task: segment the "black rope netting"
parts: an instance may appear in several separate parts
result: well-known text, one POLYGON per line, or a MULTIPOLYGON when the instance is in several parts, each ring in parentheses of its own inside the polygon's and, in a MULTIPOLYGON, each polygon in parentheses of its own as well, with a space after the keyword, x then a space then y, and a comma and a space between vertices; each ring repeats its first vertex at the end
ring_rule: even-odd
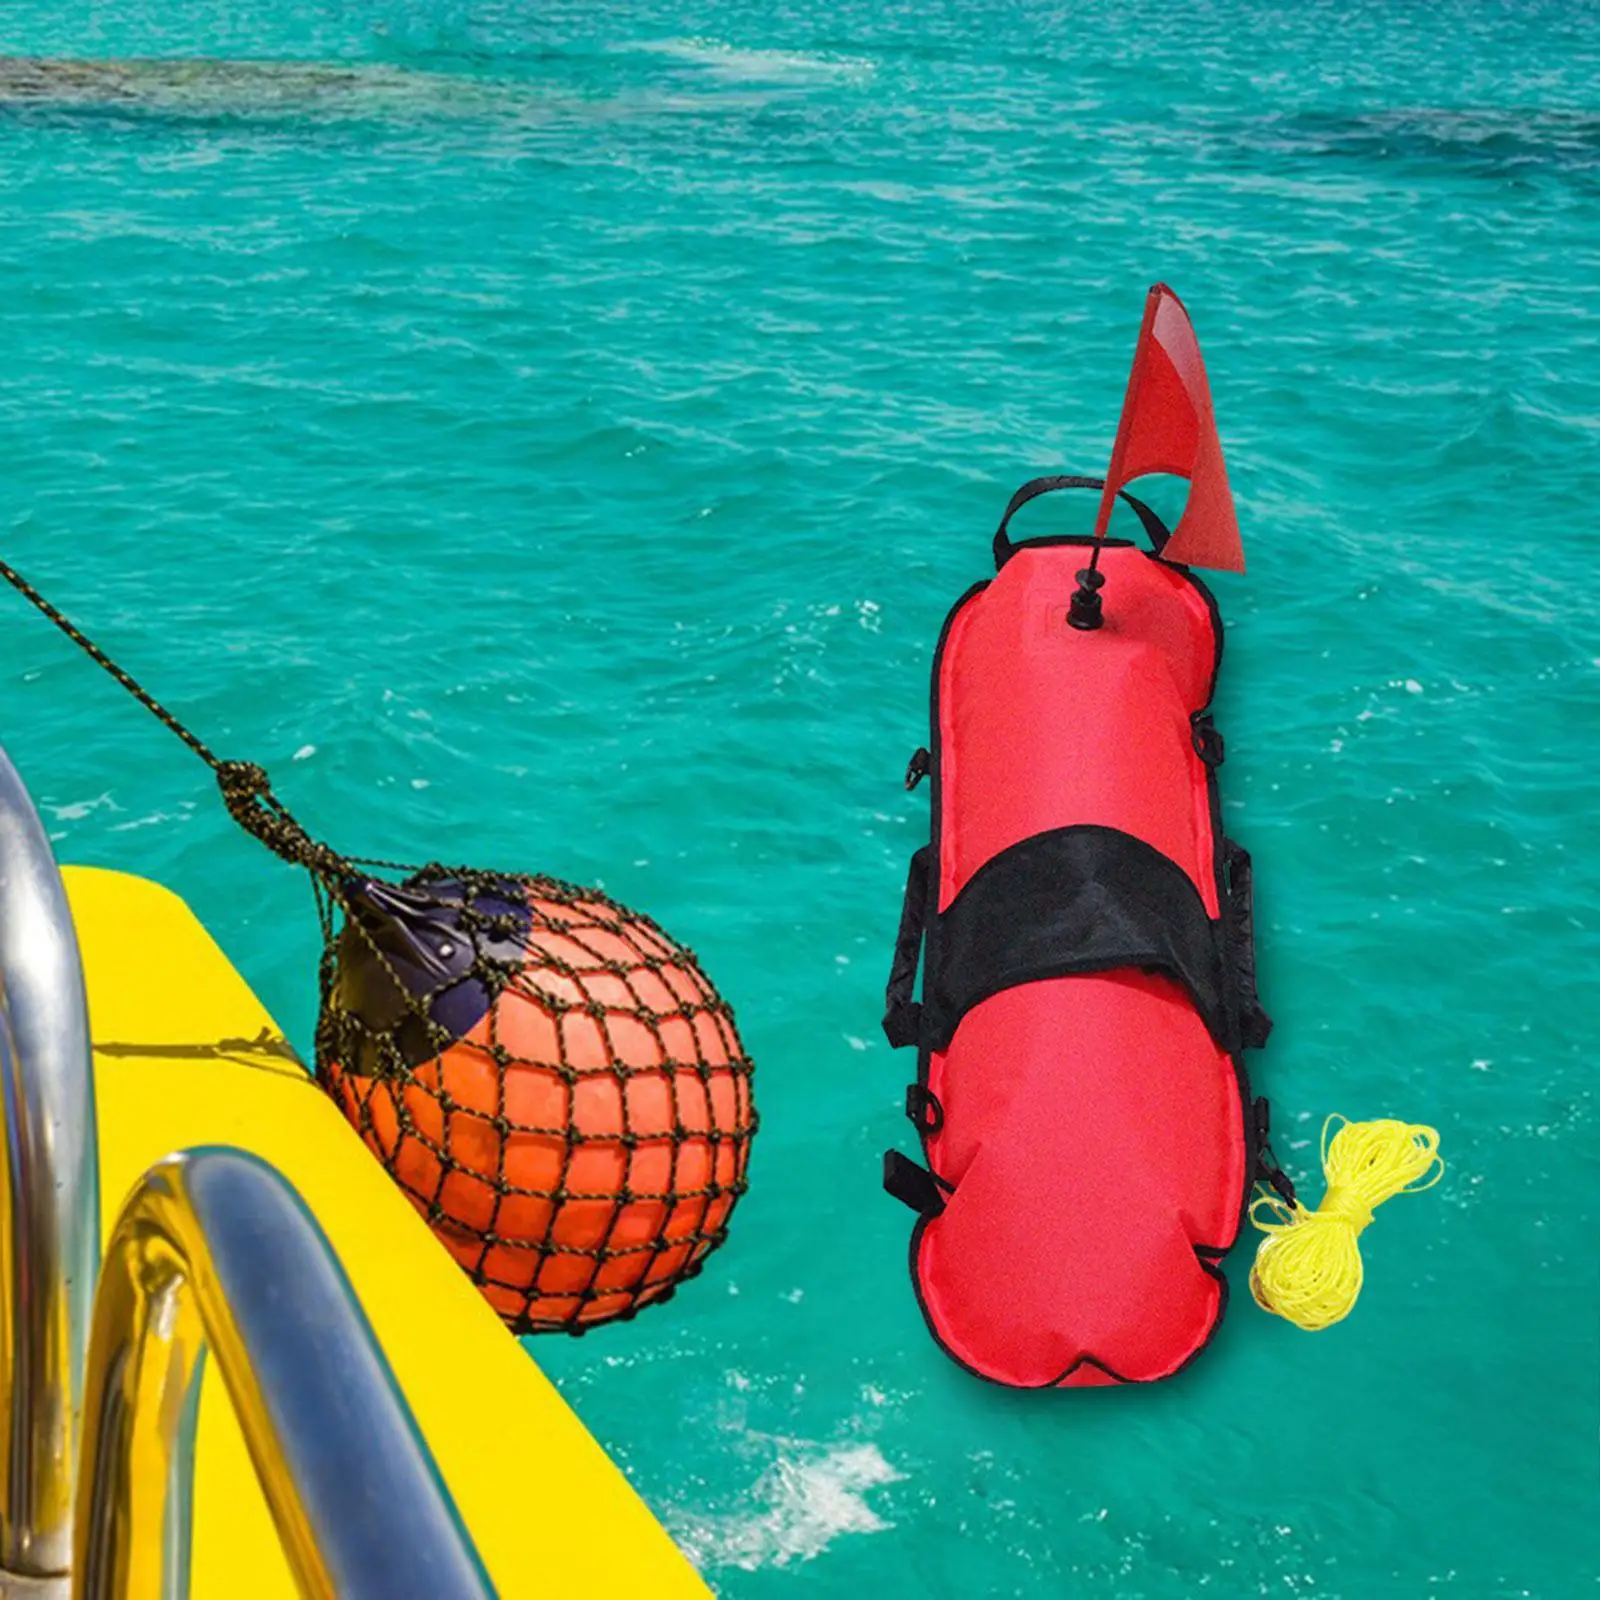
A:
POLYGON ((755 1128, 749 1072, 731 1015, 691 955, 649 920, 595 892, 548 878, 494 875, 430 866, 396 886, 371 879, 343 890, 342 927, 335 928, 336 900, 321 895, 325 941, 316 1054, 318 1078, 503 1318, 518 1332, 581 1328, 664 1298, 724 1239, 734 1202, 745 1189, 749 1141, 755 1128))
POLYGON ((513 1332, 583 1329, 667 1298, 725 1238, 733 1206, 746 1187, 749 1146, 757 1125, 746 1058, 731 1013, 689 952, 650 920, 591 890, 551 878, 430 865, 418 868, 343 856, 310 837, 274 796, 264 770, 248 763, 222 761, 2 561, 2 575, 214 769, 229 815, 276 854, 311 873, 323 935, 315 1058, 317 1079, 513 1332))

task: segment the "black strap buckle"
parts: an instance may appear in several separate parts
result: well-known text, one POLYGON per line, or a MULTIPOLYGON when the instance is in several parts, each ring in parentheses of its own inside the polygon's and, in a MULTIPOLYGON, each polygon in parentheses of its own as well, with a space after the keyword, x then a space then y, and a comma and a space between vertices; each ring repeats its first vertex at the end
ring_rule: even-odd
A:
POLYGON ((1256 1179, 1266 1183, 1291 1207, 1297 1206, 1296 1191, 1292 1181, 1277 1162, 1269 1141, 1270 1110, 1268 1100, 1264 1097, 1254 1100, 1253 1117, 1256 1151, 1256 1179))
POLYGON ((954 1186, 946 1183, 929 1170, 915 1163, 898 1151, 890 1150, 884 1154, 883 1185, 886 1192, 926 1218, 937 1217, 946 1208, 946 1194, 953 1192, 954 1186))
POLYGON ((907 1086, 905 1101, 905 1114, 922 1135, 933 1138, 943 1130, 945 1118, 942 1106, 931 1090, 921 1083, 913 1083, 907 1086))
POLYGON ((1270 1106, 1266 1097, 1259 1097, 1253 1103, 1253 1116, 1256 1148, 1261 1149, 1268 1145, 1270 1126, 1270 1106))
POLYGON ((911 757, 905 772, 904 787, 908 792, 914 790, 931 769, 931 754, 928 749, 919 747, 911 757))
POLYGON ((1291 1208, 1298 1205, 1295 1187, 1291 1179, 1275 1161, 1270 1170, 1265 1173, 1265 1180, 1291 1208))

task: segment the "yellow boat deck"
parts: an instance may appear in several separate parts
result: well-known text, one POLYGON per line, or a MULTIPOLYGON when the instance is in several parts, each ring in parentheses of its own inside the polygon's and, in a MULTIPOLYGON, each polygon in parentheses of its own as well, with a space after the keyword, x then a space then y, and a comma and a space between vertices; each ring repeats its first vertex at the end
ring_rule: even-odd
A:
MULTIPOLYGON (((508 1600, 705 1597, 710 1591, 527 1353, 509 1334, 296 1059, 265 1009, 181 899, 144 879, 98 869, 63 870, 81 949, 88 993, 98 1107, 102 1229, 107 1234, 125 1196, 153 1162, 195 1145, 235 1145, 272 1163, 298 1191, 334 1246, 498 1592, 508 1600)), ((192 1592, 196 1600, 279 1600, 297 1593, 223 1386, 208 1377, 202 1390, 194 1492, 192 1592)))

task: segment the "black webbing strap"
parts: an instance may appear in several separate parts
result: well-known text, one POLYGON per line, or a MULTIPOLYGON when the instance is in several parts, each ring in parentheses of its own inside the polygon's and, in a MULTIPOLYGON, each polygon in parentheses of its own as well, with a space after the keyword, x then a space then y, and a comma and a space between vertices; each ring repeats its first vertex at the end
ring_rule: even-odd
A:
POLYGON ((1261 1048, 1265 1044, 1274 1024, 1261 1006, 1257 989, 1253 905, 1253 871, 1250 853, 1231 839, 1222 840, 1228 890, 1224 915, 1225 958, 1233 981, 1240 1045, 1245 1048, 1261 1048))
MULTIPOLYGON (((1078 476, 1047 476, 1031 480, 1019 488, 1008 503, 993 541, 994 556, 997 570, 1014 554, 1016 547, 1008 533, 1009 524, 1015 513, 1032 500, 1046 493, 1064 489, 1104 490, 1104 479, 1078 476)), ((1119 498, 1126 502, 1139 518, 1158 556, 1172 536, 1163 521, 1148 505, 1124 491, 1119 491, 1119 498)))
POLYGON ((926 1218, 937 1216, 945 1209, 947 1195, 953 1192, 953 1185, 947 1184, 930 1171, 894 1149, 884 1154, 883 1187, 889 1194, 926 1218))
POLYGON ((1010 987, 1056 977, 1129 968, 1161 971, 1185 987, 1218 1044, 1228 1051, 1264 1046, 1273 1026, 1258 997, 1254 947, 1253 880, 1250 854, 1230 839, 1222 839, 1226 886, 1222 917, 1213 922, 1189 874, 1153 846, 1118 829, 1081 823, 1029 836, 983 865, 938 920, 937 963, 927 973, 920 1005, 913 997, 925 931, 933 847, 925 846, 912 856, 886 998, 883 1028, 890 1045, 947 1049, 962 1018, 978 1003, 1010 987))
POLYGON ((1237 1049, 1233 994, 1225 966, 1222 930, 1208 915, 1197 887, 1178 864, 1133 834, 1096 824, 1079 824, 1038 833, 1001 852, 977 871, 938 919, 937 960, 925 976, 921 1019, 926 1044, 935 1052, 947 1049, 963 1016, 982 1001, 1011 987, 1057 977, 1130 968, 1161 971, 1185 987, 1221 1048, 1237 1049))
POLYGON ((938 920, 937 960, 926 976, 921 1004, 913 998, 924 937, 933 847, 924 845, 911 859, 882 1023, 889 1045, 947 1049, 963 1016, 981 1001, 1018 984, 1129 967, 1163 972, 1186 988, 1217 1044, 1227 1051, 1264 1046, 1273 1026, 1258 997, 1254 947, 1253 878, 1250 854, 1232 840, 1222 839, 1226 886, 1221 919, 1212 921, 1189 874, 1153 846, 1118 829, 1081 823, 1029 836, 984 864, 938 920))
POLYGON ((911 858, 900 922, 886 994, 886 1010, 882 1025, 891 1047, 897 1048, 918 1043, 921 1023, 921 1007, 913 998, 926 912, 929 867, 932 857, 932 846, 921 847, 911 858))

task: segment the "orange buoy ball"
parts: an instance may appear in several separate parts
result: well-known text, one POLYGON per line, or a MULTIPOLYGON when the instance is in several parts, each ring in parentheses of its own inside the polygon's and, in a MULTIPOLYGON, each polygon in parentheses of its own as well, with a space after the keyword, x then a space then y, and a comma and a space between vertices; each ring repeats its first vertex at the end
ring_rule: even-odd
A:
POLYGON ((433 870, 398 884, 361 879, 341 894, 346 916, 326 978, 318 1041, 319 1077, 376 1156, 515 1332, 582 1330, 665 1298, 725 1239, 732 1209, 745 1188, 749 1146, 757 1125, 746 1059, 731 1014, 690 953, 648 920, 596 893, 546 881, 433 870))

